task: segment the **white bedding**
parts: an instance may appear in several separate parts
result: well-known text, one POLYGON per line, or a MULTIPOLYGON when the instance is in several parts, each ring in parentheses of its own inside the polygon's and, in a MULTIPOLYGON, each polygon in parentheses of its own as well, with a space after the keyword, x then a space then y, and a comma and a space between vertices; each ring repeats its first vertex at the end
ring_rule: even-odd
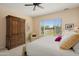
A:
POLYGON ((32 56, 79 56, 79 55, 75 53, 71 50, 66 50, 60 49, 60 45, 59 47, 60 43, 59 42, 55 42, 54 39, 54 37, 52 36, 45 36, 47 37, 43 37, 32 42, 27 44, 26 47, 27 55, 32 56))

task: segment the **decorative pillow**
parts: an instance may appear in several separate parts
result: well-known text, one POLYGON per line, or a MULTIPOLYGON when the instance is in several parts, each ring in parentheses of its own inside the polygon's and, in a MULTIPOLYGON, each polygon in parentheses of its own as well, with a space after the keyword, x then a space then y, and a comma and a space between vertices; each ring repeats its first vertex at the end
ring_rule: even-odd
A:
POLYGON ((59 34, 55 39, 55 41, 60 42, 62 38, 61 34, 60 36, 59 34))
POLYGON ((73 35, 67 39, 67 41, 62 42, 61 46, 59 47, 65 49, 69 49, 76 44, 79 40, 79 34, 75 34, 73 35))
POLYGON ((79 42, 73 46, 73 49, 75 53, 79 54, 79 42))

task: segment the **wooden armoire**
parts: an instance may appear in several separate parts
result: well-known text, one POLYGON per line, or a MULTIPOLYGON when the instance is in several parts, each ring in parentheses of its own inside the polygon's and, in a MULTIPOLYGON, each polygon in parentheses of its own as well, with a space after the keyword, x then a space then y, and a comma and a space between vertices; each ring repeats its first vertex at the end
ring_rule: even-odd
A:
POLYGON ((6 17, 6 47, 8 50, 16 47, 25 43, 25 20, 14 16, 9 15, 7 16, 6 17))

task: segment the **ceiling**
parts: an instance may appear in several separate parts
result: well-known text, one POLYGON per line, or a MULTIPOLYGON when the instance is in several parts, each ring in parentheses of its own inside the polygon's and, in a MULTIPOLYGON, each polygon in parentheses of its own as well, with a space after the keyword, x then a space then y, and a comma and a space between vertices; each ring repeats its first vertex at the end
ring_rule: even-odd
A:
POLYGON ((43 3, 40 5, 44 7, 44 9, 41 9, 37 7, 35 11, 33 11, 33 6, 25 6, 24 7, 25 3, 3 3, 5 4, 0 4, 0 10, 2 7, 2 9, 11 11, 16 13, 17 12, 23 14, 27 16, 33 16, 31 17, 43 15, 51 13, 58 11, 64 10, 65 8, 69 8, 69 9, 77 7, 79 7, 79 3, 43 3))

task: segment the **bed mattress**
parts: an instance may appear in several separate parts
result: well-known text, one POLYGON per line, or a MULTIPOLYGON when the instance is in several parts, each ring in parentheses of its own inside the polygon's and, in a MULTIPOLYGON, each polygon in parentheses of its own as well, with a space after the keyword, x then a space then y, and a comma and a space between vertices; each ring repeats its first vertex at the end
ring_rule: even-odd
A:
POLYGON ((66 50, 60 49, 60 45, 59 47, 60 43, 61 42, 55 42, 54 37, 52 36, 44 36, 46 37, 42 37, 32 42, 27 44, 26 47, 27 55, 30 56, 79 56, 79 54, 76 54, 74 51, 70 50, 66 50))

